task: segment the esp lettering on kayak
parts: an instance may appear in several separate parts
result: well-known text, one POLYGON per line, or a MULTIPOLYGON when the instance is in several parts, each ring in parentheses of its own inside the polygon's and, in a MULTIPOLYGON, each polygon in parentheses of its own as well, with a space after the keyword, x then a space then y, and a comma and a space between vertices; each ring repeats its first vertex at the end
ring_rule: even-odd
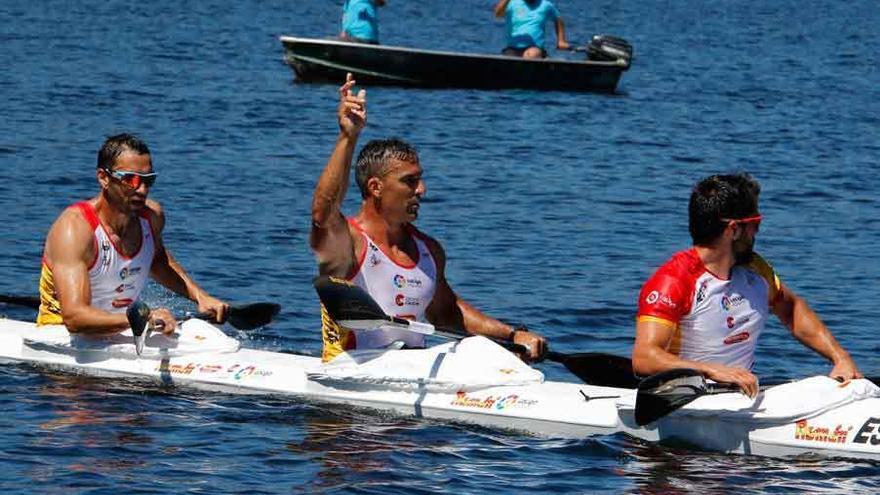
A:
POLYGON ((880 427, 880 418, 871 417, 861 427, 853 438, 852 442, 862 444, 880 445, 880 434, 878 434, 878 427, 880 427))

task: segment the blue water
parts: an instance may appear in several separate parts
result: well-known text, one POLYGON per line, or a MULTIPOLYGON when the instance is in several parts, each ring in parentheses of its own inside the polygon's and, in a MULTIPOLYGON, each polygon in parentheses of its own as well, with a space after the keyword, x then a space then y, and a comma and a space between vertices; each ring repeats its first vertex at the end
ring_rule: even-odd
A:
MULTIPOLYGON (((558 1, 572 40, 582 42, 597 31, 617 34, 634 42, 637 59, 615 95, 517 91, 493 92, 368 88, 370 118, 363 139, 400 135, 420 147, 429 190, 418 226, 442 241, 449 256, 448 277, 459 294, 490 314, 540 330, 561 351, 630 352, 636 294, 644 279, 673 252, 688 245, 686 206, 690 185, 709 173, 747 169, 761 181, 764 221, 757 246, 791 287, 810 301, 865 372, 880 374, 878 337, 880 145, 880 11, 875 1, 558 1)), ((319 354, 318 305, 309 282, 316 269, 307 245, 311 191, 335 139, 335 87, 297 84, 281 59, 280 34, 322 37, 337 32, 341 6, 329 1, 77 2, 6 0, 0 4, 0 269, 2 293, 35 293, 44 234, 63 206, 95 194, 94 156, 105 135, 133 131, 149 142, 160 178, 151 194, 167 208, 166 245, 206 289, 233 302, 276 300, 285 307, 274 325, 243 337, 246 347, 319 354)), ((777 460, 660 448, 621 437, 560 441, 280 398, 246 398, 55 374, 19 365, 0 367, 0 484, 6 492, 119 493, 241 492, 277 493, 357 490, 364 493, 604 492, 653 493, 877 492, 877 464, 817 459, 777 460)), ((380 12, 383 43, 482 52, 500 51, 504 36, 488 1, 393 2, 380 12)), ((829 367, 774 322, 760 344, 758 371, 764 375, 793 377, 828 371, 829 367)), ((186 304, 151 286, 149 301, 184 309, 186 304)), ((542 365, 550 379, 571 380, 559 366, 542 365)), ((27 309, 0 307, 9 318, 33 318, 27 309)), ((345 208, 357 210, 354 193, 345 208)))

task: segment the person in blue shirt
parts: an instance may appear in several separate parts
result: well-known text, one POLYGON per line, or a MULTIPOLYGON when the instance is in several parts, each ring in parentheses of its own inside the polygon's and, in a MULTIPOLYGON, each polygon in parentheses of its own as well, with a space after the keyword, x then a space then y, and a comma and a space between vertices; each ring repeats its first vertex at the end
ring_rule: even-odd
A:
POLYGON ((543 58, 547 55, 544 45, 544 28, 546 21, 554 20, 556 31, 557 49, 566 50, 570 48, 565 36, 564 25, 557 9, 550 0, 499 0, 494 9, 494 13, 497 18, 505 17, 507 26, 507 47, 501 52, 506 55, 527 58, 543 58))
POLYGON ((342 32, 340 34, 340 38, 347 41, 351 41, 363 43, 378 44, 378 25, 377 8, 385 5, 387 0, 345 0, 343 6, 342 32))

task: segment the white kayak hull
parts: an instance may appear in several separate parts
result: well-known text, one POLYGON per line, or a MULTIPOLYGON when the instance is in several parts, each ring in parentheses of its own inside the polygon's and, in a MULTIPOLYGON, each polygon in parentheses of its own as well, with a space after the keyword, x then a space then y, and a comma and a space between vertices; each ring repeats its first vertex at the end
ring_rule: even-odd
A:
MULTIPOLYGON (((647 441, 680 444, 713 451, 772 456, 784 456, 806 454, 880 460, 880 397, 865 398, 815 415, 781 423, 758 423, 709 415, 697 416, 675 413, 644 427, 635 424, 631 409, 619 407, 619 402, 633 396, 632 390, 550 381, 529 384, 499 386, 463 391, 439 391, 416 387, 408 390, 363 387, 355 383, 350 386, 331 386, 309 379, 310 374, 322 366, 319 358, 242 348, 224 351, 165 352, 165 356, 142 358, 103 352, 99 349, 60 348, 38 342, 45 330, 30 323, 0 319, 0 359, 99 377, 138 377, 165 383, 215 391, 255 394, 290 395, 323 402, 348 404, 421 417, 458 421, 552 437, 577 438, 622 432, 647 441)), ((187 325, 195 326, 200 323, 192 319, 187 325)))

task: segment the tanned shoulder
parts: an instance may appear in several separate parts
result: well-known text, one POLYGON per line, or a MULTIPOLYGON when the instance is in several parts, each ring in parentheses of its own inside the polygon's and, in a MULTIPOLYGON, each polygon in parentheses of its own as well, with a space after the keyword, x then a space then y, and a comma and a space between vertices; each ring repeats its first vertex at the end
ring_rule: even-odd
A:
POLYGON ((67 256, 71 255, 85 259, 89 259, 95 255, 92 229, 88 221, 78 207, 72 206, 64 210, 52 225, 47 236, 45 251, 45 255, 50 261, 59 256, 67 256))
POLYGON ((161 233, 164 228, 165 219, 163 207, 156 201, 149 198, 146 202, 145 214, 150 222, 155 234, 161 233))

